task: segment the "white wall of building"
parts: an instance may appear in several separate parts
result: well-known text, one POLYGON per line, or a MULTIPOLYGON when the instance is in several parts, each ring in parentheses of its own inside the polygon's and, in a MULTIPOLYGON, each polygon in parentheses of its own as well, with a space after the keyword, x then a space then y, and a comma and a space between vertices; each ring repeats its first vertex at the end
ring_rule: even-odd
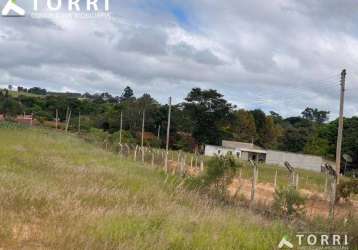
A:
POLYGON ((234 149, 227 148, 219 146, 209 145, 205 145, 205 156, 212 156, 219 155, 224 156, 231 152, 233 156, 237 156, 238 151, 234 149))
POLYGON ((324 161, 322 157, 310 155, 301 154, 286 152, 270 150, 267 151, 266 163, 269 164, 276 164, 282 166, 284 166, 284 162, 286 161, 290 163, 293 167, 298 168, 316 171, 319 172, 321 171, 321 165, 322 165, 324 161))
MULTIPOLYGON (((309 170, 319 172, 321 171, 321 165, 325 162, 323 158, 318 156, 309 155, 293 153, 280 151, 270 150, 264 151, 252 150, 251 151, 258 152, 266 153, 266 164, 271 164, 275 165, 284 166, 285 161, 289 162, 292 166, 296 168, 309 170)), ((231 152, 233 156, 236 156, 240 158, 240 154, 242 154, 243 159, 247 160, 245 156, 245 152, 247 152, 251 150, 244 150, 244 148, 242 153, 239 148, 235 149, 219 146, 209 145, 205 145, 205 156, 212 156, 219 155, 224 156, 231 152)))

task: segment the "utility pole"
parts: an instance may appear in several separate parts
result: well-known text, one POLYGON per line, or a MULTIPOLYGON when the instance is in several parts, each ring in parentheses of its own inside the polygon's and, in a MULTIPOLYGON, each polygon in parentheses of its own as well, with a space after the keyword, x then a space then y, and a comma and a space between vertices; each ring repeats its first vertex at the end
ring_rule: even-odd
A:
POLYGON ((67 133, 66 128, 67 130, 67 125, 69 113, 69 107, 67 106, 66 110, 65 123, 65 127, 64 128, 67 133))
POLYGON ((161 125, 159 125, 158 128, 158 133, 157 138, 159 141, 160 137, 161 125))
POLYGON ((80 134, 81 130, 81 114, 79 111, 78 125, 78 134, 80 134))
POLYGON ((58 128, 58 109, 56 109, 56 131, 58 128))
POLYGON ((145 109, 143 110, 143 114, 142 129, 142 136, 141 141, 142 157, 142 162, 144 162, 144 135, 145 119, 145 109))
POLYGON ((121 146, 122 143, 122 136, 123 122, 123 112, 121 112, 120 117, 120 137, 119 142, 121 146))
POLYGON ((172 99, 173 98, 169 97, 169 105, 168 116, 167 129, 166 146, 165 163, 165 170, 167 174, 168 172, 168 160, 169 144, 170 131, 171 115, 171 105, 172 99))
POLYGON ((338 135, 337 139, 336 158, 336 166, 337 180, 337 184, 339 184, 340 169, 341 161, 341 152, 343 136, 344 115, 344 102, 345 92, 346 74, 346 70, 344 69, 341 74, 341 79, 340 83, 341 87, 340 98, 340 105, 339 118, 338 135))
POLYGON ((68 131, 70 122, 72 111, 73 110, 69 109, 67 120, 66 126, 66 130, 65 130, 67 134, 68 131))

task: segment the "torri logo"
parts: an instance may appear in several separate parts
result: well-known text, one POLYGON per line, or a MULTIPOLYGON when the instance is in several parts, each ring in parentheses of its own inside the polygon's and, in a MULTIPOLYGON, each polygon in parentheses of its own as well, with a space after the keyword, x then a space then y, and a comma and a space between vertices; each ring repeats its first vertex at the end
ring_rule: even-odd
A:
POLYGON ((279 243, 278 247, 279 249, 286 248, 292 249, 294 247, 292 243, 288 241, 288 236, 285 235, 279 243))
POLYGON ((287 234, 282 238, 278 245, 278 249, 313 249, 311 250, 318 249, 329 249, 334 250, 332 249, 349 250, 349 239, 348 235, 344 233, 340 234, 339 233, 335 234, 327 233, 297 233, 295 242, 289 242, 287 234))
POLYGON ((16 0, 8 0, 8 1, 2 11, 2 16, 20 16, 25 16, 26 13, 24 9, 17 5, 16 0))
MULTIPOLYGON (((39 12, 39 6, 41 6, 41 12, 54 12, 61 11, 76 12, 78 13, 82 11, 87 12, 109 12, 109 0, 32 0, 33 4, 32 14, 39 12)), ((16 0, 8 0, 2 10, 2 16, 7 17, 22 17, 26 15, 25 9, 20 6, 16 0)))

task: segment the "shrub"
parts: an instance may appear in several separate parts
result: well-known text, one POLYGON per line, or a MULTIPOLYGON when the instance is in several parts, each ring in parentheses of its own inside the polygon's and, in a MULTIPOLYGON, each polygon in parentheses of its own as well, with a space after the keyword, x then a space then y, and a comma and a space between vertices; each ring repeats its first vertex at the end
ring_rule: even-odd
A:
POLYGON ((108 141, 109 137, 109 134, 101 129, 91 128, 88 135, 89 135, 89 139, 93 142, 102 144, 104 141, 108 141))
POLYGON ((292 187, 289 187, 285 188, 280 188, 276 189, 274 198, 273 207, 274 212, 281 216, 287 216, 289 217, 298 216, 302 215, 305 202, 305 197, 302 197, 296 189, 292 187))
MULTIPOLYGON (((135 144, 137 143, 137 139, 134 137, 130 131, 123 130, 122 133, 122 143, 125 144, 125 143, 130 144, 135 144)), ((111 142, 114 144, 118 144, 120 140, 120 131, 117 131, 111 135, 111 142)))
POLYGON ((354 194, 358 194, 358 180, 356 179, 354 180, 353 178, 353 180, 342 182, 341 183, 337 185, 337 196, 336 194, 337 202, 341 199, 341 198, 347 201, 353 193, 354 194))
POLYGON ((232 156, 215 156, 209 160, 205 169, 204 173, 200 176, 195 178, 191 178, 188 185, 192 188, 196 187, 202 190, 211 191, 212 195, 213 194, 219 195, 221 199, 226 196, 227 192, 227 187, 232 181, 237 171, 241 166, 232 156))

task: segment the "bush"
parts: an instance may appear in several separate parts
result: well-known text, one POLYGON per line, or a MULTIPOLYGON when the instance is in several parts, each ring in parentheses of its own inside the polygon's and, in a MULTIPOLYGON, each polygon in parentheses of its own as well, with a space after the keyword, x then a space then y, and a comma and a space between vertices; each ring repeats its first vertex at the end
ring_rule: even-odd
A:
POLYGON ((197 177, 190 178, 189 183, 189 187, 194 188, 198 188, 202 190, 211 191, 212 194, 216 194, 222 198, 226 196, 227 192, 227 187, 232 181, 237 171, 241 166, 232 156, 215 156, 209 160, 203 174, 201 176, 197 177))
POLYGON ((291 217, 295 216, 299 216, 303 214, 303 210, 306 198, 301 196, 297 190, 295 188, 291 187, 286 187, 288 188, 280 188, 276 189, 274 199, 273 205, 273 209, 275 213, 281 216, 291 217))
POLYGON ((354 194, 358 194, 358 180, 356 179, 354 180, 353 178, 353 180, 342 182, 341 183, 337 185, 337 196, 336 194, 337 202, 341 199, 341 198, 347 201, 353 193, 354 194))
MULTIPOLYGON (((130 131, 127 131, 123 130, 122 133, 122 144, 135 144, 137 143, 137 139, 134 137, 130 131)), ((114 144, 118 144, 120 140, 120 131, 118 131, 111 135, 111 142, 114 144)))
POLYGON ((28 127, 28 126, 14 122, 10 121, 3 121, 5 122, 0 122, 0 129, 27 129, 28 127))
POLYGON ((109 139, 109 134, 101 129, 91 128, 88 135, 89 135, 89 140, 93 142, 102 144, 104 141, 108 141, 109 139))

